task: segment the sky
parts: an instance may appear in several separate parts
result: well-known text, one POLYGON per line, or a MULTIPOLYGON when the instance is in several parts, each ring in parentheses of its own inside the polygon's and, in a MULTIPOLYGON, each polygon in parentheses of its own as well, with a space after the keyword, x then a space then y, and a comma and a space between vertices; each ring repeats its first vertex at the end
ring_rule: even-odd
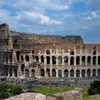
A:
POLYGON ((68 35, 79 35, 83 38, 85 43, 94 44, 100 44, 100 0, 0 0, 0 24, 5 23, 9 24, 10 28, 10 30, 19 32, 32 33, 40 34, 55 35, 67 36, 68 35))

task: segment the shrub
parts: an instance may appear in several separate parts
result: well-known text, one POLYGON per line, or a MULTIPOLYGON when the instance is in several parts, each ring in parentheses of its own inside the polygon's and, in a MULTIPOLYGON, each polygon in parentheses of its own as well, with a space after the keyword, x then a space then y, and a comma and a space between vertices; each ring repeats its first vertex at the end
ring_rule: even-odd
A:
POLYGON ((0 92, 0 100, 3 99, 10 97, 12 94, 8 92, 0 92))
POLYGON ((90 85, 90 88, 88 90, 88 94, 91 95, 100 94, 100 80, 95 80, 97 81, 93 81, 90 85))

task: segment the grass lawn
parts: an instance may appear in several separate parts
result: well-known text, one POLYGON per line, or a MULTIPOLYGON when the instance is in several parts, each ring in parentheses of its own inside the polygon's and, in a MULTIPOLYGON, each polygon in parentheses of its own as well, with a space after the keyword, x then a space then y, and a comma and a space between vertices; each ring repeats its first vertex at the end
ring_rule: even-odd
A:
MULTIPOLYGON (((50 96, 55 93, 58 93, 68 91, 74 89, 74 87, 68 87, 64 86, 54 87, 42 86, 38 86, 40 87, 36 87, 36 91, 45 95, 50 96)), ((100 94, 96 95, 89 96, 87 92, 88 89, 82 89, 82 94, 83 94, 82 98, 84 98, 81 100, 100 100, 100 94)))
POLYGON ((36 91, 45 95, 50 96, 55 93, 58 93, 68 91, 74 89, 74 87, 70 87, 62 86, 57 87, 51 86, 53 87, 43 86, 38 86, 40 87, 36 87, 36 91))

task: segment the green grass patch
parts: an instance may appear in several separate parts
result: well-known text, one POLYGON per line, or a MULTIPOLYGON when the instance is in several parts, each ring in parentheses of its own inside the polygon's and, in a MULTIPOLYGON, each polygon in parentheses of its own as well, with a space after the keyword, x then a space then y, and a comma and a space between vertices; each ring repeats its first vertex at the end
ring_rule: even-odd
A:
POLYGON ((45 95, 50 96, 55 93, 58 93, 68 91, 74 89, 74 87, 61 86, 57 87, 51 86, 53 87, 44 86, 40 86, 35 88, 36 91, 45 95))

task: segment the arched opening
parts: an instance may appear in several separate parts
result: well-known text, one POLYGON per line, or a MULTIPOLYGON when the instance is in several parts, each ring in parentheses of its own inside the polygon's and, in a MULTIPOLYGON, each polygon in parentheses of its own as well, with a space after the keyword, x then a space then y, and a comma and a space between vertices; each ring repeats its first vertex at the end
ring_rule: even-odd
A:
POLYGON ((58 77, 62 77, 62 70, 58 70, 58 77))
POLYGON ((52 64, 56 64, 56 56, 52 56, 52 64))
POLYGON ((14 69, 14 76, 17 77, 17 69, 14 69))
POLYGON ((44 63, 44 56, 42 54, 41 59, 41 63, 44 63))
POLYGON ((95 77, 96 75, 96 69, 93 69, 92 72, 92 76, 95 77))
POLYGON ((65 56, 64 59, 64 63, 67 64, 68 64, 68 56, 65 56))
POLYGON ((68 70, 66 68, 64 71, 64 77, 68 77, 68 70))
POLYGON ((17 59, 19 62, 20 51, 17 51, 16 53, 17 59))
POLYGON ((10 69, 10 75, 12 78, 12 69, 10 69))
POLYGON ((44 69, 41 69, 40 71, 40 75, 42 76, 46 76, 45 75, 44 69))
POLYGON ((84 79, 85 75, 85 71, 86 70, 82 69, 82 76, 84 79))
POLYGON ((74 77, 74 70, 72 68, 70 71, 70 77, 74 77))
POLYGON ((78 55, 76 58, 76 65, 79 65, 80 63, 80 57, 78 55))
POLYGON ((47 63, 48 64, 50 64, 50 56, 48 56, 46 57, 47 63))
POLYGON ((10 61, 12 64, 12 55, 10 55, 10 61))
POLYGON ((60 55, 58 58, 58 64, 62 64, 62 57, 60 55))
POLYGON ((36 51, 32 50, 32 54, 36 53, 34 52, 36 51))
POLYGON ((50 55, 50 51, 48 49, 46 52, 47 55, 50 55))
POLYGON ((96 65, 96 56, 94 56, 93 59, 93 65, 96 65))
POLYGON ((23 61, 23 56, 21 54, 21 61, 23 61))
POLYGON ((100 56, 98 56, 98 65, 100 65, 100 56))
POLYGON ((37 55, 36 57, 36 61, 39 61, 39 57, 37 55))
POLYGON ((74 57, 71 57, 70 60, 70 65, 74 65, 74 57))
POLYGON ((27 54, 25 57, 26 62, 27 61, 29 61, 29 56, 27 54))
POLYGON ((8 76, 8 68, 6 68, 5 71, 5 75, 8 76))
POLYGON ((25 76, 28 77, 29 77, 29 70, 27 69, 25 69, 25 76))
POLYGON ((80 70, 77 69, 76 72, 76 77, 80 77, 80 70))
POLYGON ((33 68, 31 71, 31 77, 35 77, 35 70, 33 68))
POLYGON ((46 72, 46 77, 50 77, 50 69, 47 69, 46 72))
POLYGON ((96 55, 96 51, 93 51, 93 55, 96 55))
POLYGON ((74 55, 74 51, 72 51, 71 50, 70 55, 74 55))
POLYGON ((98 76, 100 76, 100 69, 98 69, 98 76))
POLYGON ((91 77, 91 70, 89 68, 87 71, 87 77, 91 77))
POLYGON ((56 70, 54 69, 52 69, 52 77, 56 77, 56 70))
POLYGON ((21 66, 21 71, 22 75, 24 75, 24 71, 25 65, 23 63, 21 66))
POLYGON ((87 59, 87 64, 91 64, 91 56, 88 56, 87 59))
POLYGON ((82 65, 85 65, 85 56, 82 56, 82 65))

